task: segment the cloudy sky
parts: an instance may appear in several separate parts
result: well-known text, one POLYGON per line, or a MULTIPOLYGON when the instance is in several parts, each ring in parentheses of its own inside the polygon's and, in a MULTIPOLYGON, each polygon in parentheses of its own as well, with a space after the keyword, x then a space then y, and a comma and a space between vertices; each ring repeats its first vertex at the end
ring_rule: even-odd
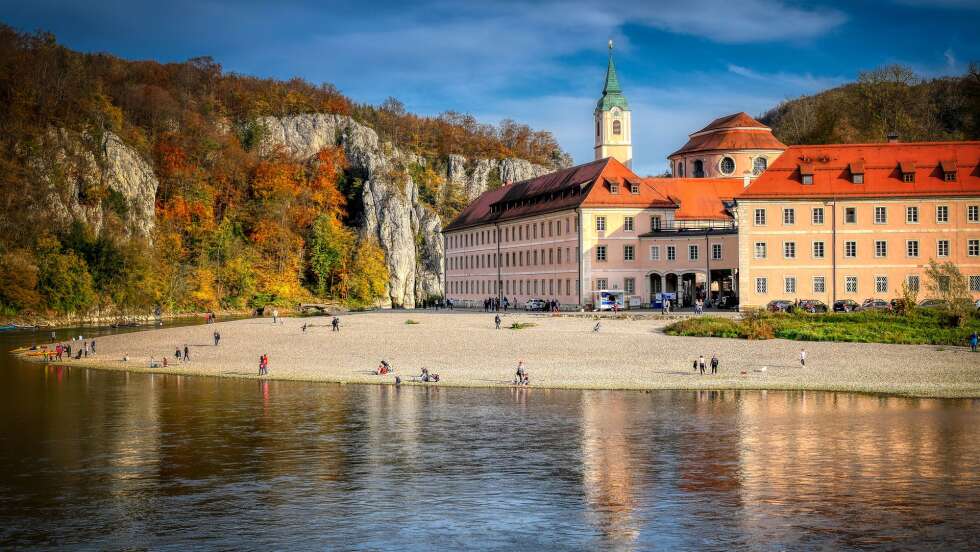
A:
POLYGON ((578 163, 592 160, 592 111, 604 77, 607 39, 614 39, 620 80, 633 110, 635 168, 642 174, 662 172, 666 155, 684 143, 687 135, 718 116, 742 110, 756 116, 780 101, 853 80, 860 71, 891 63, 908 64, 925 77, 963 73, 971 60, 980 62, 980 0, 904 0, 825 3, 782 0, 687 0, 680 2, 472 1, 369 2, 212 0, 153 2, 113 0, 66 1, 36 0, 0 0, 0 20, 21 30, 51 30, 66 46, 85 51, 106 51, 126 58, 177 61, 203 55, 213 56, 228 71, 278 78, 299 76, 314 82, 331 82, 356 101, 376 103, 395 95, 412 111, 429 115, 452 109, 473 114, 490 123, 507 117, 553 132, 578 163))

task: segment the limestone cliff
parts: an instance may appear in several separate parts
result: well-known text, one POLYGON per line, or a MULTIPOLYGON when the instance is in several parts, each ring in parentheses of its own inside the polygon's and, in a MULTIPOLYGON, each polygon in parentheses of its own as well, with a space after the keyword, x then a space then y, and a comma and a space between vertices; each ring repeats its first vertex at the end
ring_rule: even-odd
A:
POLYGON ((424 159, 381 141, 374 130, 345 116, 326 114, 306 114, 281 118, 267 117, 257 121, 264 128, 262 149, 282 148, 297 159, 309 159, 325 147, 342 145, 352 171, 363 177, 362 199, 364 210, 359 226, 363 235, 376 237, 385 253, 390 275, 388 288, 389 304, 409 308, 429 297, 443 296, 442 272, 444 253, 440 234, 443 222, 433 208, 421 198, 421 183, 414 180, 411 168, 418 166, 438 167, 449 191, 459 190, 467 201, 507 181, 519 181, 550 172, 548 168, 519 159, 468 159, 454 154, 443 160, 424 159))
POLYGON ((98 235, 110 224, 121 226, 123 235, 148 238, 154 226, 154 208, 158 181, 149 163, 113 133, 109 132, 98 138, 61 129, 53 129, 47 134, 46 152, 35 161, 34 167, 47 187, 43 200, 43 212, 48 213, 55 227, 66 228, 74 222, 84 223, 98 235))

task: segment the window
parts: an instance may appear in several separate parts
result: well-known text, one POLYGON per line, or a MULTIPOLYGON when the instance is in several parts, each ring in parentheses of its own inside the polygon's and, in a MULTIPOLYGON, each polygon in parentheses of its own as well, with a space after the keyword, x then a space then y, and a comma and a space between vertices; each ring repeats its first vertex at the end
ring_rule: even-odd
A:
POLYGON ((624 230, 628 232, 634 231, 634 217, 628 216, 624 218, 624 230))
POLYGON ((948 206, 942 205, 936 207, 936 223, 948 223, 949 219, 949 211, 948 206))
POLYGON ((650 259, 656 261, 660 260, 660 247, 658 246, 651 246, 650 249, 650 259))
POLYGON ((813 283, 812 288, 814 293, 825 293, 826 289, 825 282, 825 277, 821 276, 813 277, 813 283))
POLYGON ((704 176, 703 161, 699 160, 695 160, 693 164, 694 167, 693 172, 693 176, 696 178, 703 178, 704 176))
POLYGON ((600 136, 601 135, 600 130, 600 121, 598 118, 596 121, 596 138, 598 139, 600 136))
POLYGON ((858 289, 858 284, 857 277, 853 276, 846 276, 845 279, 845 292, 850 293, 857 293, 858 289))
POLYGON ((652 216, 650 220, 651 224, 651 231, 656 231, 660 230, 661 226, 661 217, 657 216, 652 216))
POLYGON ((622 125, 620 121, 618 120, 614 120, 613 123, 613 134, 616 135, 620 135, 622 132, 622 125))
POLYGON ((907 240, 907 257, 919 257, 919 244, 918 240, 907 240))
POLYGON ((920 287, 920 279, 918 275, 908 275, 907 280, 907 285, 910 290, 915 291, 919 291, 920 287))
POLYGON ((766 210, 761 208, 757 208, 754 212, 754 219, 755 225, 766 225, 766 210))
POLYGON ((612 194, 618 194, 619 192, 619 187, 618 183, 614 182, 610 182, 609 187, 611 195, 612 194))
POLYGON ((767 169, 767 158, 763 157, 758 157, 753 160, 753 175, 758 176, 767 169))
POLYGON ((822 207, 812 208, 812 224, 824 224, 824 210, 822 207))
POLYGON ((683 161, 679 161, 676 166, 676 170, 677 176, 682 177, 686 176, 685 175, 685 166, 683 161))
POLYGON ((980 275, 969 275, 969 286, 971 292, 980 292, 980 275))
POLYGON ((596 257, 597 261, 606 261, 607 257, 606 246, 604 245, 596 246, 596 257))
POLYGON ((976 205, 968 205, 967 208, 967 218, 968 222, 973 223, 980 222, 980 206, 976 205))
POLYGON ((603 216, 597 216, 596 219, 596 230, 599 231, 605 231, 606 227, 606 218, 603 216))
POLYGON ((631 245, 624 245, 624 261, 633 261, 635 258, 635 246, 631 245))
POLYGON ((888 293, 888 281, 886 276, 875 276, 875 285, 876 293, 888 293))
POLYGON ((844 249, 845 257, 853 258, 856 257, 856 241, 844 241, 844 249))
POLYGON ((712 244, 712 260, 722 260, 722 244, 712 244))
POLYGON ((699 247, 696 245, 689 245, 689 260, 698 260, 699 256, 699 247))
POLYGON ((796 258, 796 253, 795 242, 784 242, 784 258, 796 258))
POLYGON ((906 219, 907 223, 919 223, 919 211, 917 206, 909 206, 906 210, 906 219))
POLYGON ((980 239, 969 239, 968 242, 968 246, 967 250, 968 252, 968 256, 975 257, 980 256, 980 239))
POLYGON ((812 245, 812 254, 813 258, 820 259, 825 258, 825 243, 822 241, 814 241, 812 245))
POLYGON ((913 172, 904 172, 903 174, 902 172, 903 181, 907 183, 911 183, 915 181, 915 173, 913 172))
POLYGON ((726 156, 722 158, 719 167, 721 173, 725 175, 730 175, 734 173, 735 169, 735 161, 730 157, 726 156))
POLYGON ((604 290, 608 288, 608 284, 607 279, 601 278, 596 280, 596 289, 600 290, 604 290))
POLYGON ((857 184, 863 184, 864 182, 864 174, 862 173, 858 173, 856 174, 852 174, 852 183, 857 184))
POLYGON ((640 192, 640 188, 638 184, 630 184, 630 193, 634 195, 638 195, 640 192))
POLYGON ((624 294, 629 295, 633 295, 635 292, 635 278, 624 278, 624 294))
POLYGON ((756 242, 754 247, 755 255, 754 253, 755 258, 760 259, 765 259, 767 255, 766 246, 766 242, 756 242))
POLYGON ((887 257, 887 241, 883 240, 875 240, 875 257, 887 257))
POLYGON ((813 183, 813 175, 811 174, 805 174, 801 175, 801 183, 804 185, 812 185, 813 183))
POLYGON ((672 261, 676 259, 676 250, 675 246, 669 245, 671 246, 667 246, 666 251, 667 259, 668 261, 672 261))
POLYGON ((791 208, 783 208, 783 225, 791 225, 795 224, 795 209, 791 208))
POLYGON ((792 276, 784 277, 784 289, 785 293, 789 293, 794 294, 796 293, 796 278, 792 276))
POLYGON ((887 208, 882 206, 876 206, 874 209, 874 224, 887 224, 887 208))
POLYGON ((938 240, 937 245, 937 257, 949 257, 949 240, 938 240))
POLYGON ((756 292, 759 294, 767 294, 767 278, 763 277, 757 277, 756 280, 756 292))
POLYGON ((848 207, 844 209, 845 219, 845 223, 850 224, 854 224, 857 222, 856 217, 856 208, 852 207, 848 207))
POLYGON ((956 172, 952 171, 946 171, 948 172, 944 172, 944 181, 949 182, 957 181, 956 180, 956 172))

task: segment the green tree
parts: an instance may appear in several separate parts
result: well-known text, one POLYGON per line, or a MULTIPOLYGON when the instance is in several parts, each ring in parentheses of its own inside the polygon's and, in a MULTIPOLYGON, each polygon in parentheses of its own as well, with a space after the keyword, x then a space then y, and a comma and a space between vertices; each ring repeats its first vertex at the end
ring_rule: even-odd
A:
POLYGON ((339 224, 335 218, 327 216, 320 216, 315 221, 312 229, 309 247, 309 266, 315 282, 314 289, 318 296, 325 297, 338 291, 338 285, 342 284, 349 272, 348 268, 353 242, 353 233, 339 224))
POLYGON ((927 282, 927 288, 934 297, 942 301, 949 312, 954 323, 959 326, 964 326, 973 307, 972 299, 967 278, 962 273, 956 265, 951 262, 937 263, 934 259, 930 259, 929 266, 926 270, 927 282))

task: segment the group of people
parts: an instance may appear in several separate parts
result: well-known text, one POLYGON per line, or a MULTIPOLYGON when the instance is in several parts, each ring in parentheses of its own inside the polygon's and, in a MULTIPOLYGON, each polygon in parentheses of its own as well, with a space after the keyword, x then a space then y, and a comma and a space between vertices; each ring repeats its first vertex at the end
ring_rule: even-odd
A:
POLYGON ((216 315, 211 311, 209 311, 205 313, 205 318, 206 324, 212 324, 216 323, 216 315))
POLYGON ((182 351, 179 346, 175 349, 175 357, 177 361, 183 363, 190 362, 189 348, 187 344, 185 344, 182 351))
POLYGON ((706 362, 704 355, 700 355, 694 362, 694 370, 697 371, 699 370, 701 375, 704 375, 706 371, 706 366, 710 365, 711 374, 717 374, 720 361, 715 353, 710 360, 710 362, 706 362))
POLYGON ((483 300, 483 304, 484 312, 500 312, 502 309, 505 313, 509 309, 510 305, 509 301, 506 296, 502 298, 496 297, 489 297, 483 300))
POLYGON ((699 298, 695 301, 694 306, 694 312, 698 315, 703 314, 704 310, 704 304, 705 306, 704 300, 699 298))
POLYGON ((515 380, 513 381, 513 385, 522 385, 526 386, 529 385, 529 375, 527 370, 524 364, 523 360, 520 360, 517 367, 515 380))
POLYGON ((259 376, 268 375, 269 358, 267 354, 262 354, 264 355, 260 355, 259 362, 259 376))
POLYGON ((75 359, 87 358, 90 352, 94 355, 95 351, 96 343, 94 339, 86 342, 82 336, 72 337, 71 342, 62 343, 57 344, 54 349, 49 355, 59 361, 63 360, 67 357, 68 360, 72 359, 73 350, 75 350, 75 359), (72 343, 76 343, 80 341, 83 342, 77 346, 77 350, 73 347, 72 343))

